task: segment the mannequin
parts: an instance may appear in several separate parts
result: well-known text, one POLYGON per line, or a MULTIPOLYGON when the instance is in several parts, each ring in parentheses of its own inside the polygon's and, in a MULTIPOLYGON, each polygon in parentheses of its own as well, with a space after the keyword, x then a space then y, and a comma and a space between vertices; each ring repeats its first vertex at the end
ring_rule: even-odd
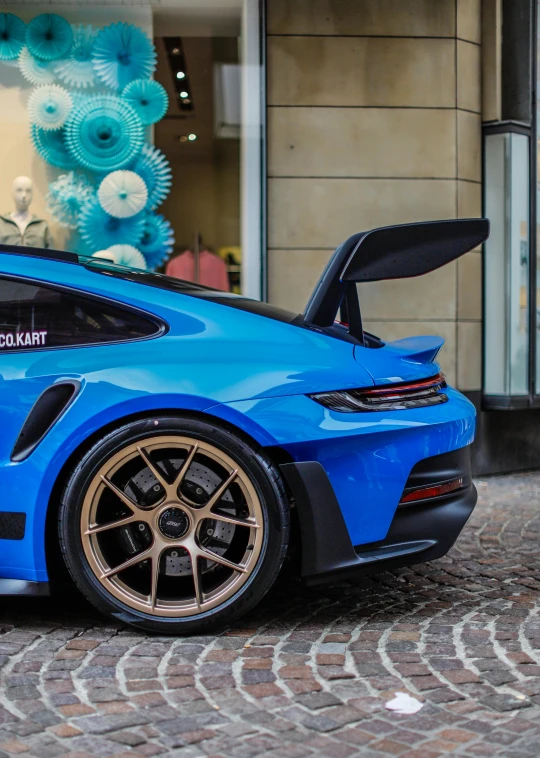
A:
POLYGON ((38 218, 35 214, 31 214, 29 208, 33 198, 33 183, 29 177, 19 176, 12 182, 12 198, 15 206, 12 212, 0 215, 0 243, 27 247, 50 248, 53 244, 49 228, 47 222, 43 219, 38 218))

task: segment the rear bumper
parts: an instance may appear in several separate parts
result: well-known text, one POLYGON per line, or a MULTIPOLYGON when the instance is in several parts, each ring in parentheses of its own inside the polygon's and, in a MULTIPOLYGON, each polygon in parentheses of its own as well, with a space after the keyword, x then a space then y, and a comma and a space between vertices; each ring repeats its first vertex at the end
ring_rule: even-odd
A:
POLYGON ((439 482, 457 474, 463 478, 464 488, 448 495, 397 508, 386 536, 381 540, 357 546, 353 545, 339 504, 329 479, 322 465, 316 461, 285 464, 281 467, 298 510, 302 544, 302 575, 308 583, 312 584, 360 573, 372 573, 436 559, 446 554, 456 540, 476 505, 477 495, 470 476, 470 447, 465 448, 424 459, 414 468, 408 480, 406 489, 423 482, 439 482))

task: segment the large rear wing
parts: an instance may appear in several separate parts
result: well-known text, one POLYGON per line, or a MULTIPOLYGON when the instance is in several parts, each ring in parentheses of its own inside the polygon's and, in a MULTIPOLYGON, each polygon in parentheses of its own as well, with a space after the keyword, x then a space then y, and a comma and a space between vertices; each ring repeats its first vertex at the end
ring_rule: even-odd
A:
POLYGON ((320 279, 306 307, 304 315, 304 323, 320 327, 331 327, 334 323, 341 308, 341 321, 349 325, 349 334, 363 342, 363 332, 356 283, 413 277, 425 274, 443 266, 483 243, 489 235, 489 220, 484 218, 476 218, 416 223, 385 227, 355 234, 336 249, 320 279))

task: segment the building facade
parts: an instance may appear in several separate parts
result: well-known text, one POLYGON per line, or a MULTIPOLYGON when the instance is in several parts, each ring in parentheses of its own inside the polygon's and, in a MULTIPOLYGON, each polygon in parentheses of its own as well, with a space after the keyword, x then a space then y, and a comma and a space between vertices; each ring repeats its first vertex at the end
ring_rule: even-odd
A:
MULTIPOLYGON (((423 278, 360 285, 360 296, 365 328, 387 341, 415 334, 438 334, 446 340, 439 359, 449 382, 467 394, 479 410, 479 427, 475 466, 478 474, 536 467, 540 451, 540 364, 537 274, 536 0, 132 0, 66 1, 54 4, 27 0, 6 0, 0 7, 4 24, 16 17, 28 28, 43 13, 59 16, 83 37, 122 24, 144 35, 153 47, 152 75, 166 93, 169 105, 158 120, 144 127, 145 150, 159 150, 169 182, 156 206, 140 212, 168 234, 159 255, 148 253, 145 264, 165 270, 172 259, 180 258, 175 270, 203 281, 207 260, 211 269, 226 268, 225 287, 300 313, 335 247, 352 233, 380 226, 427 220, 489 216, 493 232, 484 250, 476 249, 454 263, 423 278)), ((89 50, 90 87, 70 78, 62 58, 45 63, 25 37, 16 55, 9 46, 0 47, 0 203, 0 214, 11 212, 13 178, 24 176, 33 181, 33 212, 48 223, 55 246, 91 255, 109 247, 115 236, 100 237, 87 209, 66 224, 66 171, 89 190, 85 202, 93 203, 104 178, 98 164, 85 164, 78 152, 57 162, 54 139, 37 120, 34 91, 44 85, 59 86, 70 98, 72 113, 105 94, 120 108, 124 89, 112 87, 99 63, 93 74, 89 50)), ((54 134, 77 134, 70 115, 54 134)), ((148 251, 144 241, 134 239, 133 247, 148 251)))
POLYGON ((390 224, 489 215, 493 233, 484 251, 476 249, 451 265, 420 279, 381 282, 359 286, 365 327, 386 341, 416 334, 440 334, 446 341, 439 360, 449 381, 469 396, 480 413, 475 466, 478 474, 538 466, 540 448, 540 412, 537 408, 535 349, 537 327, 535 238, 536 162, 534 67, 535 2, 512 0, 269 0, 267 7, 268 249, 268 296, 271 301, 294 310, 302 308, 334 246, 354 232, 390 224))

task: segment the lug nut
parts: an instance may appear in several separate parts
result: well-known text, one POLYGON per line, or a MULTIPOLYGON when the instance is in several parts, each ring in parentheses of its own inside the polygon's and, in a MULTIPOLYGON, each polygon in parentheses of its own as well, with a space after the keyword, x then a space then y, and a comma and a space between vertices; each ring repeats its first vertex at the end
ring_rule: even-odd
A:
POLYGON ((143 532, 144 530, 145 532, 145 525, 142 523, 140 523, 138 527, 139 531, 143 532))
POLYGON ((208 528, 207 530, 207 534, 208 536, 212 536, 214 533, 214 529, 212 528, 208 528))

